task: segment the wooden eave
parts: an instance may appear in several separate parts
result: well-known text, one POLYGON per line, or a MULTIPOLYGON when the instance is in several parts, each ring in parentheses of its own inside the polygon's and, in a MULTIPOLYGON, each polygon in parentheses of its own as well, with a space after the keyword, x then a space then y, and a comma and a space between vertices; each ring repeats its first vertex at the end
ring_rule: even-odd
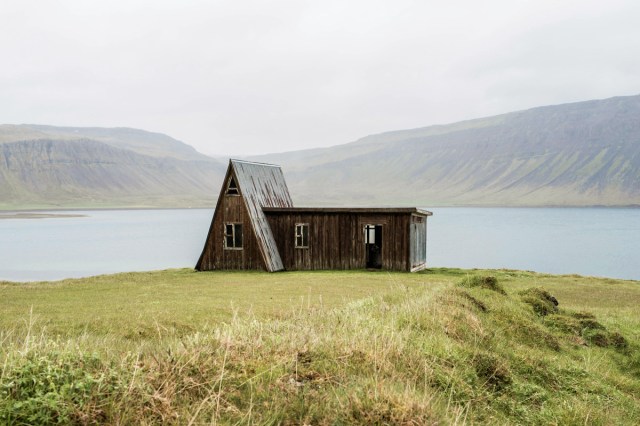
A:
POLYGON ((285 214, 308 213, 312 214, 333 213, 377 214, 412 214, 420 216, 432 216, 432 212, 423 209, 412 207, 401 207, 397 208, 379 207, 294 207, 262 207, 265 214, 285 214))

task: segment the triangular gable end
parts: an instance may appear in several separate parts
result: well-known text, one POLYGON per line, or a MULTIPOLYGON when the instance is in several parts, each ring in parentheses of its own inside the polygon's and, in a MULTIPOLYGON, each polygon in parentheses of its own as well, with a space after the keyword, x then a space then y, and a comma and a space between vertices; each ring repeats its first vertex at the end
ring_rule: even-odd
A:
POLYGON ((233 172, 232 167, 230 163, 226 170, 222 185, 219 193, 213 215, 202 252, 196 264, 195 269, 199 271, 208 270, 208 268, 203 268, 203 264, 210 240, 214 231, 214 225, 216 222, 216 220, 221 213, 221 205, 223 201, 223 198, 227 193, 228 188, 230 183, 233 178, 233 172))

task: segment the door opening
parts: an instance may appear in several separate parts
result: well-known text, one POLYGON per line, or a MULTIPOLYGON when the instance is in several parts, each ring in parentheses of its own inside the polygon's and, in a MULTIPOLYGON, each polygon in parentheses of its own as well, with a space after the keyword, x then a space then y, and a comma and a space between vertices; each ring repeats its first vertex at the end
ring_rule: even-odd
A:
POLYGON ((382 269, 382 225, 365 225, 364 229, 365 235, 366 268, 377 269, 382 269))

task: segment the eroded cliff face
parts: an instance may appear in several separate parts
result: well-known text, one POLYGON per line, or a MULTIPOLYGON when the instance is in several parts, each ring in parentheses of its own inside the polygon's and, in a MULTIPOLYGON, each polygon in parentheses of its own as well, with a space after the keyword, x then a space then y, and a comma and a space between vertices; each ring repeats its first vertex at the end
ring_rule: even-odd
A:
POLYGON ((184 160, 166 157, 154 157, 111 146, 101 142, 86 139, 68 140, 39 139, 0 144, 0 205, 35 205, 39 204, 55 206, 78 205, 171 205, 182 206, 182 203, 204 205, 211 204, 224 171, 224 165, 212 160, 184 160))

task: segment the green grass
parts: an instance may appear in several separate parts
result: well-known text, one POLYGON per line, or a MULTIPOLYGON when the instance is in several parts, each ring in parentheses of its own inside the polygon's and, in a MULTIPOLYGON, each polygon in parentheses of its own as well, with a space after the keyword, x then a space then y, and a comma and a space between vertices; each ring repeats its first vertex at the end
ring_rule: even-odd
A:
POLYGON ((632 281, 548 275, 522 271, 442 269, 420 273, 322 272, 290 273, 224 272, 197 273, 187 270, 112 275, 50 283, 17 284, 0 282, 0 423, 215 424, 484 424, 640 424, 640 283, 632 281), (549 293, 559 300, 558 308, 549 302, 549 293))
MULTIPOLYGON (((329 310, 366 297, 393 292, 397 285, 424 286, 427 281, 424 276, 403 274, 348 272, 295 272, 268 274, 257 272, 200 272, 185 269, 143 273, 126 273, 52 282, 23 284, 0 282, 1 329, 25 329, 31 321, 46 329, 48 334, 72 337, 84 334, 122 338, 133 341, 154 340, 167 335, 180 337, 200 329, 215 327, 235 316, 255 315, 262 318, 286 317, 299 310, 318 309, 329 310)), ((430 281, 430 289, 438 288, 430 281)))

